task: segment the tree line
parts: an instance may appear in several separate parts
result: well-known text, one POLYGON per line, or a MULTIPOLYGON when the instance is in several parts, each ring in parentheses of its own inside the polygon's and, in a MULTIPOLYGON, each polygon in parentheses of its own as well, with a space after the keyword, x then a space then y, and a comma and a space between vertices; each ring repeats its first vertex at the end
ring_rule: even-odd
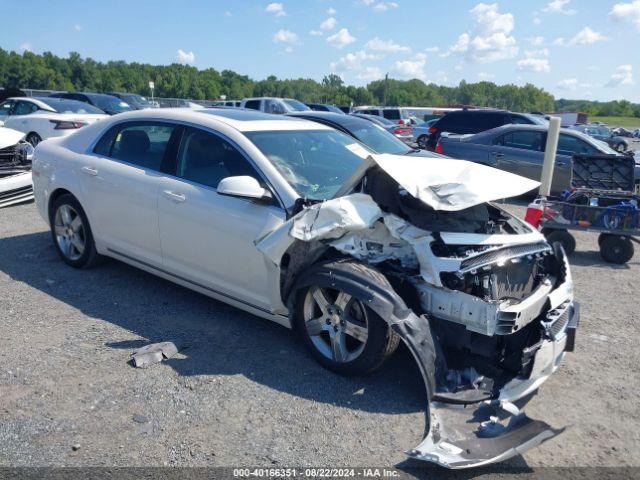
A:
POLYGON ((150 95, 148 81, 155 81, 155 96, 171 98, 187 98, 197 100, 214 100, 224 95, 229 99, 240 99, 252 96, 271 96, 295 98, 304 102, 319 102, 340 105, 361 105, 438 106, 471 105, 493 107, 525 112, 532 111, 583 111, 591 115, 614 116, 640 116, 640 105, 624 101, 616 102, 592 102, 584 100, 557 100, 549 93, 533 85, 499 85, 486 81, 471 84, 463 80, 455 87, 427 84, 419 79, 407 80, 376 80, 363 87, 347 85, 335 74, 326 75, 321 82, 311 79, 279 79, 273 75, 258 81, 230 70, 219 71, 212 68, 200 70, 193 66, 177 64, 156 65, 119 61, 100 62, 71 51, 68 57, 60 57, 48 52, 37 54, 27 51, 21 54, 0 49, 0 86, 7 88, 21 88, 51 90, 104 92, 121 91, 150 95))

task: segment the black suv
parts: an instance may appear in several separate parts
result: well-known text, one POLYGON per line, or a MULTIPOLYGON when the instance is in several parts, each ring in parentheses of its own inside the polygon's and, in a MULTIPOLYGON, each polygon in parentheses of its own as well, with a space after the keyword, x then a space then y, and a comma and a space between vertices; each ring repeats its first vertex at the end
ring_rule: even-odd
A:
POLYGON ((441 118, 429 128, 428 133, 427 148, 431 150, 435 149, 441 133, 446 132, 460 134, 475 134, 498 127, 509 124, 522 124, 545 125, 546 123, 543 117, 538 116, 499 110, 479 109, 473 110, 465 110, 455 111, 448 113, 441 118))

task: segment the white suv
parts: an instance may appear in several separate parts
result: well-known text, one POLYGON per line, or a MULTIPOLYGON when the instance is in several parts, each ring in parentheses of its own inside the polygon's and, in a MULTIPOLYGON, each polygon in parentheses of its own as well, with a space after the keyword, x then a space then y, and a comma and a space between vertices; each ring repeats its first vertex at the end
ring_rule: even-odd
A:
POLYGON ((303 111, 310 111, 311 109, 306 105, 294 99, 271 97, 259 97, 257 98, 246 98, 242 100, 241 107, 260 111, 273 114, 284 114, 303 111))

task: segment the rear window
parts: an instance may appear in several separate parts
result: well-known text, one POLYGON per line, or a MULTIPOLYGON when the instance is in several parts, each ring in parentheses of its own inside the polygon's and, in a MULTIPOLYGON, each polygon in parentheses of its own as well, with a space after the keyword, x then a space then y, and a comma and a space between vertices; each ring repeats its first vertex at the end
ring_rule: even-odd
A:
POLYGON ((392 120, 398 120, 401 118, 399 109, 385 109, 384 111, 383 109, 383 114, 384 118, 392 120))
POLYGON ((92 114, 104 114, 103 111, 87 103, 75 100, 71 100, 62 98, 39 98, 39 100, 51 107, 58 113, 92 114))
POLYGON ((257 110, 260 110, 260 100, 250 100, 245 102, 245 108, 257 110))

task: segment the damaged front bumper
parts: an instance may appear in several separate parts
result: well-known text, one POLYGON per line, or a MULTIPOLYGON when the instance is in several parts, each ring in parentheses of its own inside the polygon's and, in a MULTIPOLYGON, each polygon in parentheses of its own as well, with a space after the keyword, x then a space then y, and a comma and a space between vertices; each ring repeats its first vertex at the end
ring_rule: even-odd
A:
POLYGON ((421 444, 406 453, 409 457, 434 463, 447 468, 471 468, 505 460, 523 453, 560 433, 565 429, 555 429, 544 422, 527 417, 522 409, 541 384, 558 368, 566 351, 573 351, 580 313, 578 302, 569 302, 558 316, 555 310, 546 315, 550 320, 549 332, 550 338, 542 341, 537 345, 530 374, 527 378, 515 378, 500 388, 498 397, 473 403, 448 403, 433 401, 430 406, 430 431, 421 444))

